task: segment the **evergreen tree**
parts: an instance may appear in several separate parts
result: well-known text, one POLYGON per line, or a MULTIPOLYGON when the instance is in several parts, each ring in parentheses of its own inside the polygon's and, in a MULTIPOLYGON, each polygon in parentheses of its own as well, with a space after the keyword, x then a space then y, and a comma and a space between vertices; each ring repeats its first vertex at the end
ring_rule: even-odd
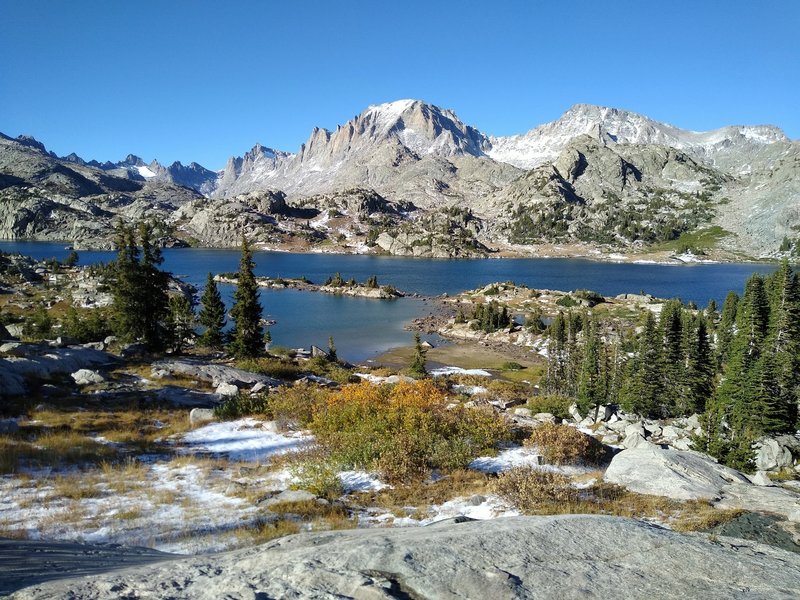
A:
POLYGON ((238 358, 254 357, 260 354, 263 348, 263 328, 261 324, 262 307, 259 301, 259 293, 257 284, 253 271, 255 266, 252 256, 252 251, 247 239, 243 236, 242 240, 240 265, 236 292, 234 296, 234 304, 231 310, 234 326, 229 351, 238 358))
POLYGON ((64 262, 64 266, 69 267, 73 267, 77 265, 79 261, 79 256, 77 252, 73 249, 71 249, 64 262))
POLYGON ((645 318, 644 328, 639 340, 638 352, 628 368, 628 375, 620 391, 620 402, 626 411, 633 412, 650 417, 661 418, 669 414, 669 409, 665 402, 665 395, 663 387, 663 365, 661 351, 662 341, 655 318, 649 310, 645 318))
POLYGON ((264 332, 263 340, 264 342, 264 347, 266 352, 269 352, 270 346, 273 340, 270 329, 266 328, 264 332))
POLYGON ((141 341, 151 350, 162 350, 167 342, 166 320, 168 315, 168 290, 169 275, 158 268, 163 261, 160 250, 153 244, 153 226, 144 222, 140 224, 137 232, 133 227, 129 227, 120 222, 117 227, 116 243, 118 248, 118 256, 112 267, 112 292, 113 302, 112 309, 117 335, 124 341, 141 341))
POLYGON ((683 306, 679 300, 670 300, 663 306, 659 321, 659 325, 663 339, 662 356, 662 389, 669 390, 669 395, 661 400, 667 414, 665 416, 684 413, 689 403, 689 394, 687 378, 687 350, 688 338, 690 334, 687 320, 684 316, 683 306))
POLYGON ((693 413, 702 413, 705 409, 706 404, 713 394, 715 369, 714 358, 709 336, 707 322, 703 315, 699 315, 690 320, 689 333, 687 347, 686 383, 688 388, 687 405, 678 411, 684 414, 693 413))
POLYGON ((414 338, 414 353, 408 371, 411 376, 417 378, 423 378, 427 376, 426 359, 427 350, 423 347, 419 333, 415 333, 414 338))
POLYGON ((716 334, 717 340, 716 346, 717 354, 717 363, 719 367, 728 361, 730 347, 735 331, 736 316, 738 308, 739 297, 734 291, 730 291, 727 295, 725 300, 716 334))
POLYGON ((199 314, 199 322, 205 329, 200 340, 202 345, 215 349, 221 349, 224 341, 223 330, 226 324, 225 305, 212 275, 209 271, 207 278, 206 285, 201 300, 201 308, 199 314))
POLYGON ((607 381, 605 376, 604 351, 598 325, 595 319, 591 319, 586 331, 584 348, 577 396, 579 409, 584 414, 606 402, 607 396, 607 381))
POLYGON ((544 392, 553 395, 565 395, 566 383, 567 343, 567 324, 563 312, 559 312, 553 320, 547 330, 548 338, 548 353, 547 370, 543 384, 544 392))
POLYGON ((776 388, 775 397, 770 408, 773 418, 780 420, 782 424, 774 430, 790 431, 797 420, 798 406, 800 399, 800 285, 797 274, 793 273, 787 261, 784 258, 779 269, 767 280, 770 298, 770 316, 769 331, 765 351, 772 355, 776 388))
POLYGON ((332 362, 337 362, 338 360, 337 351, 334 342, 333 336, 329 336, 328 343, 328 359, 332 362))
POLYGON ((175 352, 182 352, 187 342, 192 336, 194 332, 195 322, 195 317, 192 302, 188 297, 182 294, 177 294, 169 297, 169 321, 171 336, 173 341, 172 345, 175 352))

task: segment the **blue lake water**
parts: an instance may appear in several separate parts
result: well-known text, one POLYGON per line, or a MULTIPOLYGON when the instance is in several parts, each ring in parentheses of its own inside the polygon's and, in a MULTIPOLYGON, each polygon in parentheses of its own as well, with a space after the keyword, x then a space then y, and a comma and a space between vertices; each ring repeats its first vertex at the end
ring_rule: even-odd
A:
MULTIPOLYGON (((713 297, 720 305, 730 289, 741 293, 745 281, 754 270, 766 274, 776 268, 767 264, 712 264, 670 265, 605 263, 579 259, 472 259, 446 260, 367 256, 255 252, 256 274, 262 276, 305 277, 319 283, 336 272, 363 281, 376 274, 380 284, 391 284, 404 291, 430 296, 472 289, 493 282, 510 280, 536 288, 568 290, 591 289, 606 295, 646 292, 658 297, 678 297, 704 306, 713 297)), ((279 321, 271 330, 275 344, 293 347, 307 347, 312 343, 326 348, 328 336, 333 335, 340 356, 352 361, 367 359, 393 347, 410 344, 412 335, 402 327, 412 319, 432 311, 431 303, 413 298, 385 301, 333 296, 292 290, 262 290, 261 295, 265 316, 279 321)), ((207 274, 238 270, 239 251, 220 249, 166 249, 164 268, 201 289, 207 274)), ((69 252, 64 243, 34 242, 0 242, 0 250, 25 254, 38 259, 56 258, 63 260, 69 252)), ((80 251, 80 264, 112 261, 116 253, 109 251, 80 251)), ((233 286, 220 286, 229 303, 233 286)))

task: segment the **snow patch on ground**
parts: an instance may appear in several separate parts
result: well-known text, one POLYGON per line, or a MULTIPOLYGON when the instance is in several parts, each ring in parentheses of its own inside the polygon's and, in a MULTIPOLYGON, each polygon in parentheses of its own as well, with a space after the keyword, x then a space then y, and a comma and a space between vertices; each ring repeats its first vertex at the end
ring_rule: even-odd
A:
POLYGON ((430 371, 430 375, 434 377, 453 375, 471 375, 476 376, 491 377, 491 375, 488 371, 480 369, 467 369, 451 366, 444 366, 446 367, 437 368, 430 371))
POLYGON ((380 481, 376 475, 362 471, 344 471, 337 474, 342 484, 345 493, 373 491, 377 491, 391 486, 380 481))
POLYGON ((414 518, 415 507, 407 507, 408 516, 400 517, 388 512, 368 512, 360 515, 360 526, 369 527, 381 526, 404 527, 426 526, 441 521, 458 517, 464 517, 481 520, 517 516, 521 513, 512 508, 496 495, 481 496, 477 495, 469 498, 461 497, 445 502, 439 505, 431 505, 423 518, 414 518))
POLYGON ((704 264, 715 263, 716 261, 711 260, 707 259, 703 259, 694 254, 690 252, 686 252, 681 254, 675 255, 674 258, 679 261, 685 263, 693 263, 704 264))
POLYGON ((184 453, 206 453, 218 456, 223 456, 231 460, 240 461, 259 462, 271 456, 296 451, 313 441, 313 436, 302 433, 293 433, 281 434, 264 428, 263 422, 250 418, 210 424, 187 433, 182 438, 180 451, 184 453))
POLYGON ((485 473, 496 474, 517 467, 530 467, 544 471, 561 473, 567 475, 577 475, 592 471, 589 467, 571 466, 560 466, 543 464, 543 458, 536 447, 512 447, 501 451, 496 457, 478 457, 469 464, 469 468, 485 473))
POLYGON ((364 380, 376 385, 385 384, 394 384, 402 381, 407 382, 414 382, 413 378, 405 376, 394 375, 390 376, 379 376, 367 373, 354 373, 354 375, 364 380))

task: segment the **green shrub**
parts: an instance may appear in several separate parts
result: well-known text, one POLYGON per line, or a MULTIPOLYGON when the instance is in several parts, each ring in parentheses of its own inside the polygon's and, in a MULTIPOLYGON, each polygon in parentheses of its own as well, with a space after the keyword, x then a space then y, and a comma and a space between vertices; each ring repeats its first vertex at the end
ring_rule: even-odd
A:
POLYGON ((573 306, 579 305, 577 301, 569 295, 566 295, 561 297, 556 301, 556 305, 568 308, 575 307, 573 306))
POLYGON ((318 457, 291 463, 289 469, 294 481, 289 488, 306 490, 320 497, 332 500, 341 496, 343 492, 341 481, 338 476, 339 466, 330 461, 329 457, 318 457))
POLYGON ((100 309, 83 309, 79 310, 71 306, 62 320, 62 330, 65 334, 78 340, 82 343, 104 340, 108 336, 112 335, 113 332, 107 311, 100 309))
POLYGON ((313 384, 299 383, 292 386, 282 386, 275 391, 270 393, 268 400, 269 415, 278 422, 279 429, 288 429, 307 428, 312 421, 315 411, 324 404, 329 392, 313 384))
POLYGON ((577 290, 572 293, 575 297, 588 302, 590 306, 594 306, 597 304, 603 303, 605 299, 602 295, 597 292, 590 290, 577 290))
POLYGON ((241 369, 251 372, 261 374, 278 379, 291 380, 299 378, 303 372, 303 368, 295 363, 292 359, 281 357, 262 357, 237 361, 236 366, 241 369))
POLYGON ((506 361, 501 366, 501 370, 506 371, 519 371, 524 369, 525 367, 519 363, 512 361, 506 361))
POLYGON ((544 395, 542 396, 535 396, 529 399, 527 406, 534 414, 539 413, 549 413, 553 415, 558 419, 565 419, 569 418, 569 407, 575 401, 569 397, 554 395, 544 395))
POLYGON ((248 416, 271 416, 271 412, 268 394, 261 394, 253 396, 246 393, 241 393, 236 396, 230 397, 214 409, 214 413, 219 419, 226 420, 232 420, 248 416))

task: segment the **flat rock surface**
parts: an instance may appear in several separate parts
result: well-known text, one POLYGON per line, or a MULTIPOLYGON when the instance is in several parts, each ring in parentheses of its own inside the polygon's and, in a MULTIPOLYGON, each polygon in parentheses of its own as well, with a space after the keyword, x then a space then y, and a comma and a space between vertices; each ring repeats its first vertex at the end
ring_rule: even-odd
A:
POLYGON ((240 386, 247 385, 251 386, 258 383, 273 387, 278 386, 282 382, 268 376, 250 372, 230 366, 187 359, 181 360, 167 360, 154 363, 151 368, 155 371, 164 371, 173 374, 192 378, 217 384, 222 382, 240 386))
POLYGON ((0 396, 22 395, 27 391, 26 378, 46 380, 56 375, 67 374, 83 369, 95 368, 112 364, 119 360, 114 355, 94 349, 82 347, 54 348, 46 345, 17 343, 4 345, 9 356, 0 357, 0 396))
MULTIPOLYGON (((13 597, 22 599, 68 597, 72 599, 127 598, 257 599, 278 598, 560 598, 695 598, 714 599, 747 598, 796 598, 800 593, 800 555, 728 537, 712 542, 706 536, 680 534, 639 521, 605 516, 568 515, 551 517, 521 517, 457 523, 452 521, 421 528, 355 530, 294 535, 252 548, 227 553, 190 557, 92 576, 37 584, 17 592, 13 597)), ((21 551, 24 555, 9 562, 18 565, 30 559, 45 569, 40 558, 21 551)))
POLYGON ((108 573, 110 570, 136 566, 173 559, 179 556, 144 548, 125 547, 114 544, 100 545, 81 544, 72 542, 60 542, 0 539, 0 595, 5 595, 29 585, 57 579, 104 573, 108 573))

